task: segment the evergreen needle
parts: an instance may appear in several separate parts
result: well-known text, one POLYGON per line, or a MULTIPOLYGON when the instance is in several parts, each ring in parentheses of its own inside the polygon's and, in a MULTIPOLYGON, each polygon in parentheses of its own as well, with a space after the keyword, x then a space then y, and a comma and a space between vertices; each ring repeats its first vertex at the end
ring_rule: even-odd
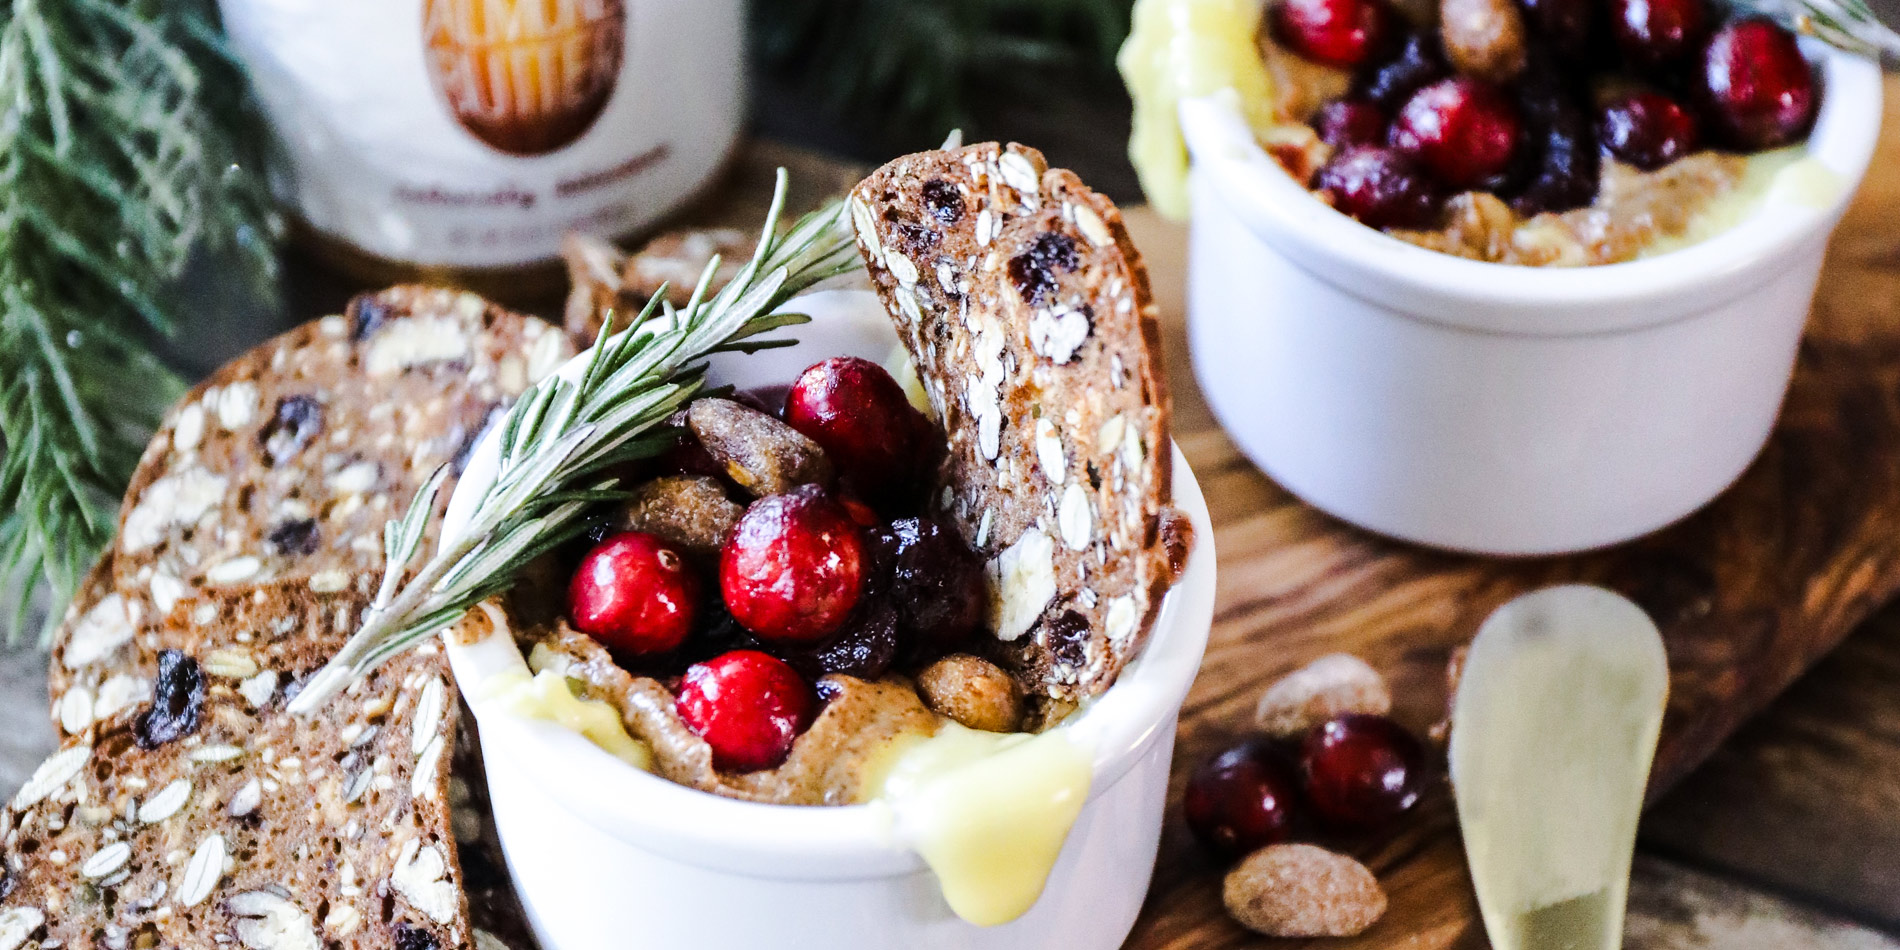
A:
POLYGON ((214 0, 127 4, 121 0, 13 0, 0 6, 0 621, 10 642, 24 626, 33 592, 46 586, 54 596, 41 631, 48 634, 83 573, 111 539, 121 494, 162 409, 183 394, 184 383, 152 354, 150 341, 180 322, 171 291, 195 251, 206 251, 262 282, 273 276, 278 221, 261 169, 263 135, 242 74, 223 46, 214 0))

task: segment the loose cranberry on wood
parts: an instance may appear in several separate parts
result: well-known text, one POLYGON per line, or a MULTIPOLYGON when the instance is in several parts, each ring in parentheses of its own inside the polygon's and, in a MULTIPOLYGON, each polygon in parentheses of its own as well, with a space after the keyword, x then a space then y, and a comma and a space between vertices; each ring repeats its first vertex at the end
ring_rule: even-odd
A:
POLYGON ((1271 28, 1277 40, 1303 57, 1325 65, 1349 69, 1364 63, 1382 48, 1391 34, 1398 17, 1383 0, 1280 0, 1269 12, 1271 28))
POLYGON ((928 418, 913 406, 896 380, 880 365, 857 357, 837 357, 813 365, 799 376, 785 399, 785 420, 793 428, 823 447, 853 489, 873 501, 891 501, 913 495, 934 461, 940 437, 928 418))
POLYGON ((1618 96, 1605 105, 1599 123, 1599 138, 1605 149, 1618 158, 1644 170, 1654 170, 1665 166, 1691 153, 1697 145, 1697 125, 1689 112, 1667 96, 1651 92, 1638 92, 1618 96))
POLYGON ((1424 785, 1425 754, 1422 745, 1408 732, 1387 717, 1362 714, 1344 714, 1319 725, 1307 736, 1301 748, 1301 764, 1307 799, 1314 812, 1328 824, 1342 829, 1371 830, 1385 824, 1416 805, 1424 785))
POLYGON ((624 532, 610 536, 585 555, 571 579, 568 591, 568 616, 574 627, 614 650, 635 655, 662 653, 679 647, 693 629, 701 587, 681 552, 651 534, 624 532))
POLYGON ((1495 86, 1464 76, 1439 81, 1416 92, 1398 113, 1388 134, 1391 146, 1414 157, 1445 186, 1455 189, 1477 188, 1508 171, 1517 151, 1522 124, 1515 104, 1495 86))
POLYGON ((1708 37, 1713 17, 1707 0, 1610 0, 1611 33, 1624 56, 1631 64, 1652 73, 1661 72, 1692 57, 1708 37))
POLYGON ((1199 767, 1189 779, 1183 801, 1184 815, 1191 830, 1204 845, 1224 856, 1237 857, 1286 840, 1291 832, 1299 784, 1292 766, 1264 740, 1254 738, 1229 748, 1199 767))
POLYGON ((1431 226, 1439 212, 1439 197, 1421 169, 1412 159, 1391 149, 1374 147, 1356 147, 1342 152, 1320 169, 1314 183, 1315 189, 1329 195, 1335 208, 1374 228, 1419 228, 1431 226))
POLYGON ((811 687, 787 664, 760 651, 736 650, 692 666, 683 675, 675 709, 685 724, 711 746, 715 767, 723 771, 748 772, 774 768, 784 761, 797 737, 808 727, 813 717, 814 697, 811 687))
POLYGON ((785 494, 766 497, 750 505, 721 553, 720 588, 728 610, 741 625, 766 642, 803 644, 817 641, 840 628, 858 601, 865 584, 867 561, 861 529, 846 510, 817 486, 806 485, 785 494))
POLYGON ((1733 21, 1716 32, 1703 51, 1697 92, 1715 134, 1729 145, 1753 152, 1789 144, 1804 137, 1814 122, 1818 101, 1812 72, 1793 35, 1774 22, 1759 16, 1733 21))

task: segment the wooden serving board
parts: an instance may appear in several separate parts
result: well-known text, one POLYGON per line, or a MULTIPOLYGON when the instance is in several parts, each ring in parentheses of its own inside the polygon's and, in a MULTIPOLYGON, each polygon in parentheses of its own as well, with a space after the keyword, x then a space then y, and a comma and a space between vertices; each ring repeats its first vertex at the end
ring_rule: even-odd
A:
POLYGON ((1377 871, 1391 898, 1387 917, 1361 938, 1302 942, 1255 938, 1227 920, 1219 900, 1223 868, 1196 848, 1179 817, 1178 797, 1188 771, 1247 730, 1255 701, 1267 682, 1323 653, 1346 650, 1364 657, 1392 677, 1400 718, 1421 732, 1444 718, 1447 661, 1494 608, 1519 593, 1550 584, 1583 580, 1619 590, 1649 610, 1665 634, 1672 672, 1672 693, 1651 795, 1681 779, 1738 727, 1900 589, 1900 230, 1900 80, 1888 80, 1886 126, 1872 173, 1836 237, 1782 423, 1763 455, 1735 487, 1703 512, 1651 538, 1602 553, 1564 558, 1506 561, 1439 554, 1379 539, 1308 509, 1258 472, 1219 431, 1193 383, 1184 334, 1185 231, 1140 210, 1130 214, 1130 228, 1146 256, 1164 309, 1178 440, 1211 503, 1220 558, 1219 601, 1206 663, 1182 716, 1169 817, 1156 879, 1130 948, 1315 947, 1477 948, 1485 945, 1442 772, 1418 812, 1387 840, 1338 843, 1360 854, 1377 871))

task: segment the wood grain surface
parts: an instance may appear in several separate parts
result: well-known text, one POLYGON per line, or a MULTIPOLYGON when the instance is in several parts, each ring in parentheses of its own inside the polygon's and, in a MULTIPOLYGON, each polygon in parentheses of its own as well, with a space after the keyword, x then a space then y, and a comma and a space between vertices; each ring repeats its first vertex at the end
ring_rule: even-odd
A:
MULTIPOLYGON (((1259 473, 1219 431, 1191 383, 1181 316, 1184 231, 1137 210, 1130 223, 1163 297, 1180 444, 1212 504, 1221 569, 1216 620, 1206 663, 1184 712, 1175 761, 1176 796, 1188 770, 1244 732, 1259 692, 1274 677, 1328 651, 1347 650, 1366 658, 1393 678, 1401 719, 1421 730, 1443 718, 1447 658, 1497 605, 1526 590, 1571 580, 1600 584, 1624 593, 1648 610, 1665 633, 1672 673, 1672 692, 1653 789, 1673 785, 1900 588, 1900 320, 1900 177, 1890 173, 1869 181, 1837 236, 1782 422, 1762 457, 1732 489, 1703 512, 1649 539, 1583 557, 1508 561, 1438 554, 1374 538, 1305 507, 1259 473)), ((1334 949, 1399 946, 1428 950, 1484 946, 1444 781, 1440 780, 1407 826, 1387 840, 1348 843, 1378 871, 1392 899, 1387 918, 1359 939, 1310 942, 1334 949)), ((1194 846, 1172 810, 1154 887, 1131 947, 1304 946, 1252 937, 1227 921, 1217 898, 1221 869, 1194 846)), ((1889 81, 1888 121, 1875 168, 1900 154, 1900 87, 1889 81)))
POLYGON ((1900 687, 1900 609, 1889 608, 1874 618, 1655 806, 1645 823, 1641 841, 1646 849, 1676 856, 1891 927, 1900 927, 1900 687))

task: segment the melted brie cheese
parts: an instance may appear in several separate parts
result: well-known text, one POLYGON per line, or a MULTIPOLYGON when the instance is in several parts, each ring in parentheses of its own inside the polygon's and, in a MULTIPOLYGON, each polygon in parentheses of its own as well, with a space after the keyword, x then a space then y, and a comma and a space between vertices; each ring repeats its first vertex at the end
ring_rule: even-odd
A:
POLYGON ((916 851, 937 875, 945 900, 958 916, 974 925, 993 926, 1013 921, 1029 910, 1040 896, 1091 788, 1093 755, 1061 727, 1038 735, 984 733, 948 722, 932 738, 911 740, 895 748, 884 778, 873 786, 878 806, 890 809, 898 837, 916 851))

